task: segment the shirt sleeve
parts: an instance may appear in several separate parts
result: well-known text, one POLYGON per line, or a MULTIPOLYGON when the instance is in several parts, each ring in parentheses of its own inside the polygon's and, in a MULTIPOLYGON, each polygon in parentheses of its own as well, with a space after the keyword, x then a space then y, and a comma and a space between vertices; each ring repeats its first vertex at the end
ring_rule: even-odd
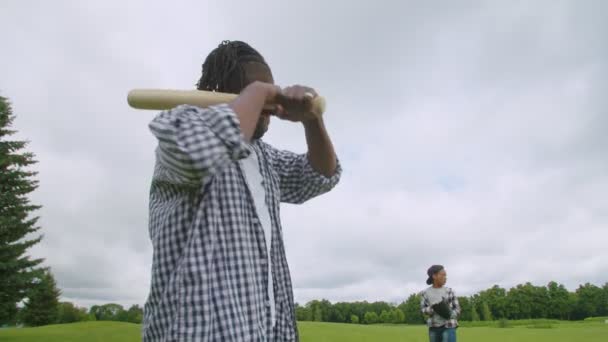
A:
POLYGON ((281 202, 299 204, 329 191, 334 188, 339 181, 342 170, 338 159, 335 173, 330 177, 321 174, 314 169, 310 163, 307 154, 298 154, 288 151, 280 150, 276 149, 269 145, 264 144, 269 154, 271 164, 274 170, 279 174, 280 182, 281 202))
POLYGON ((453 319, 457 318, 460 314, 461 312, 461 308, 458 300, 453 290, 451 288, 448 295, 449 297, 450 306, 452 311, 452 317, 453 319))
POLYGON ((426 297, 425 293, 423 291, 421 294, 421 302, 420 307, 421 305, 421 311, 423 315, 425 315, 432 316, 434 313, 434 311, 431 306, 430 303, 426 297))
POLYGON ((157 162, 169 171, 173 182, 187 184, 202 184, 204 178, 209 177, 234 161, 247 157, 251 152, 240 129, 240 123, 236 114, 226 103, 204 109, 188 105, 182 105, 170 110, 164 111, 157 115, 149 125, 150 130, 158 140, 158 147, 156 151, 157 162))

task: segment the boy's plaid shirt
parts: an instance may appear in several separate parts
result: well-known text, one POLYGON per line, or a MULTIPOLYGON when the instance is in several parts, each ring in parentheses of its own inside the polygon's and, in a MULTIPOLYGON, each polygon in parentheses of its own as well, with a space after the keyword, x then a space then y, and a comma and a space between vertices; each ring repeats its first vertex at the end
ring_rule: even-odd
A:
POLYGON ((438 315, 433 311, 432 306, 426 294, 426 291, 421 292, 421 310, 423 314, 427 317, 427 326, 432 327, 439 327, 454 328, 458 326, 457 318, 461 312, 461 308, 457 298, 454 292, 451 288, 447 288, 448 295, 447 300, 449 306, 452 312, 452 317, 447 320, 438 315))

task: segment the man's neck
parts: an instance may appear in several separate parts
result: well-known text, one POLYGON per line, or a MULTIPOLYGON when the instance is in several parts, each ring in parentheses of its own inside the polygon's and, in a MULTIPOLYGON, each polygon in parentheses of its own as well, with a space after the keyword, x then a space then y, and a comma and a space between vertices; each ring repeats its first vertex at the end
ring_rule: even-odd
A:
POLYGON ((443 287, 443 285, 435 284, 434 284, 433 283, 433 288, 438 288, 436 289, 441 288, 443 287))

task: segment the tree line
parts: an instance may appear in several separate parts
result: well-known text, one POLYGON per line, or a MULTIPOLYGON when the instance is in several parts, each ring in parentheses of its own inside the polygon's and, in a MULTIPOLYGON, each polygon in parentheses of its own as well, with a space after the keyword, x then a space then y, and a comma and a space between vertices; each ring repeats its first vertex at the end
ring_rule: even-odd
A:
POLYGON ((111 303, 100 305, 95 305, 88 309, 84 307, 79 307, 71 302, 63 301, 50 306, 37 305, 38 309, 33 312, 28 306, 18 309, 14 323, 29 326, 39 326, 51 324, 60 324, 90 321, 112 321, 134 323, 138 324, 142 323, 143 317, 143 310, 141 306, 137 305, 133 305, 126 309, 120 304, 111 303))
MULTIPOLYGON (((581 320, 591 317, 608 316, 608 282, 601 287, 588 283, 581 285, 573 292, 568 291, 564 286, 555 282, 551 282, 546 286, 535 286, 529 283, 519 285, 507 290, 496 285, 471 296, 458 296, 461 309, 460 321, 478 321, 536 319, 581 320)), ((121 304, 111 303, 100 305, 94 305, 88 309, 77 306, 70 302, 59 302, 60 293, 50 272, 46 272, 39 280, 35 291, 31 292, 24 306, 17 309, 14 322, 32 326, 90 321, 112 321, 142 323, 143 309, 138 305, 133 305, 126 310, 121 304)), ((411 295, 400 304, 384 302, 340 302, 333 304, 327 300, 312 300, 303 306, 296 303, 296 317, 298 321, 308 321, 365 324, 387 323, 394 324, 424 324, 424 318, 420 311, 421 295, 417 293, 411 295)))
POLYGON ((84 307, 80 307, 68 301, 60 301, 61 292, 57 287, 55 279, 50 270, 46 269, 34 282, 35 285, 30 288, 27 292, 27 296, 20 306, 16 306, 9 318, 0 323, 0 326, 7 325, 44 326, 42 325, 71 323, 87 321, 114 321, 134 323, 140 324, 143 319, 143 308, 138 305, 133 305, 126 310, 121 304, 111 303, 100 305, 93 305, 88 309, 84 307))
MULTIPOLYGON (((608 282, 601 287, 588 283, 581 285, 573 292, 568 291, 564 285, 551 281, 547 286, 536 286, 529 283, 521 284, 507 290, 497 285, 470 296, 458 296, 461 309, 460 321, 488 321, 504 319, 512 320, 531 319, 581 320, 590 317, 608 316, 608 282)), ((411 295, 400 304, 384 302, 340 302, 333 304, 327 300, 313 300, 303 305, 296 304, 296 317, 298 321, 310 321, 363 324, 386 323, 397 323, 420 324, 426 322, 420 310, 421 295, 417 293, 411 295)))

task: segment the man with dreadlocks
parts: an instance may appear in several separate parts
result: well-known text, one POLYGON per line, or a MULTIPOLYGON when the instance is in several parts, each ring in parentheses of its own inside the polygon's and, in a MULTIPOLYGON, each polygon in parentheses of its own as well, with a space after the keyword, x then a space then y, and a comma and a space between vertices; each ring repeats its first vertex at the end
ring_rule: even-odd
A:
POLYGON ((197 89, 240 94, 233 102, 205 108, 183 105, 160 113, 149 125, 158 140, 155 169, 151 186, 149 227, 153 248, 151 290, 144 308, 143 341, 298 341, 292 286, 284 248, 279 208, 280 202, 301 203, 330 190, 338 183, 341 169, 322 119, 311 113, 315 90, 297 85, 282 90, 275 85, 271 71, 263 57, 247 43, 225 41, 206 58, 197 89), (268 127, 271 114, 285 120, 302 123, 309 152, 298 154, 274 148, 261 140, 268 127), (264 111, 264 103, 276 103, 276 111, 264 111))

